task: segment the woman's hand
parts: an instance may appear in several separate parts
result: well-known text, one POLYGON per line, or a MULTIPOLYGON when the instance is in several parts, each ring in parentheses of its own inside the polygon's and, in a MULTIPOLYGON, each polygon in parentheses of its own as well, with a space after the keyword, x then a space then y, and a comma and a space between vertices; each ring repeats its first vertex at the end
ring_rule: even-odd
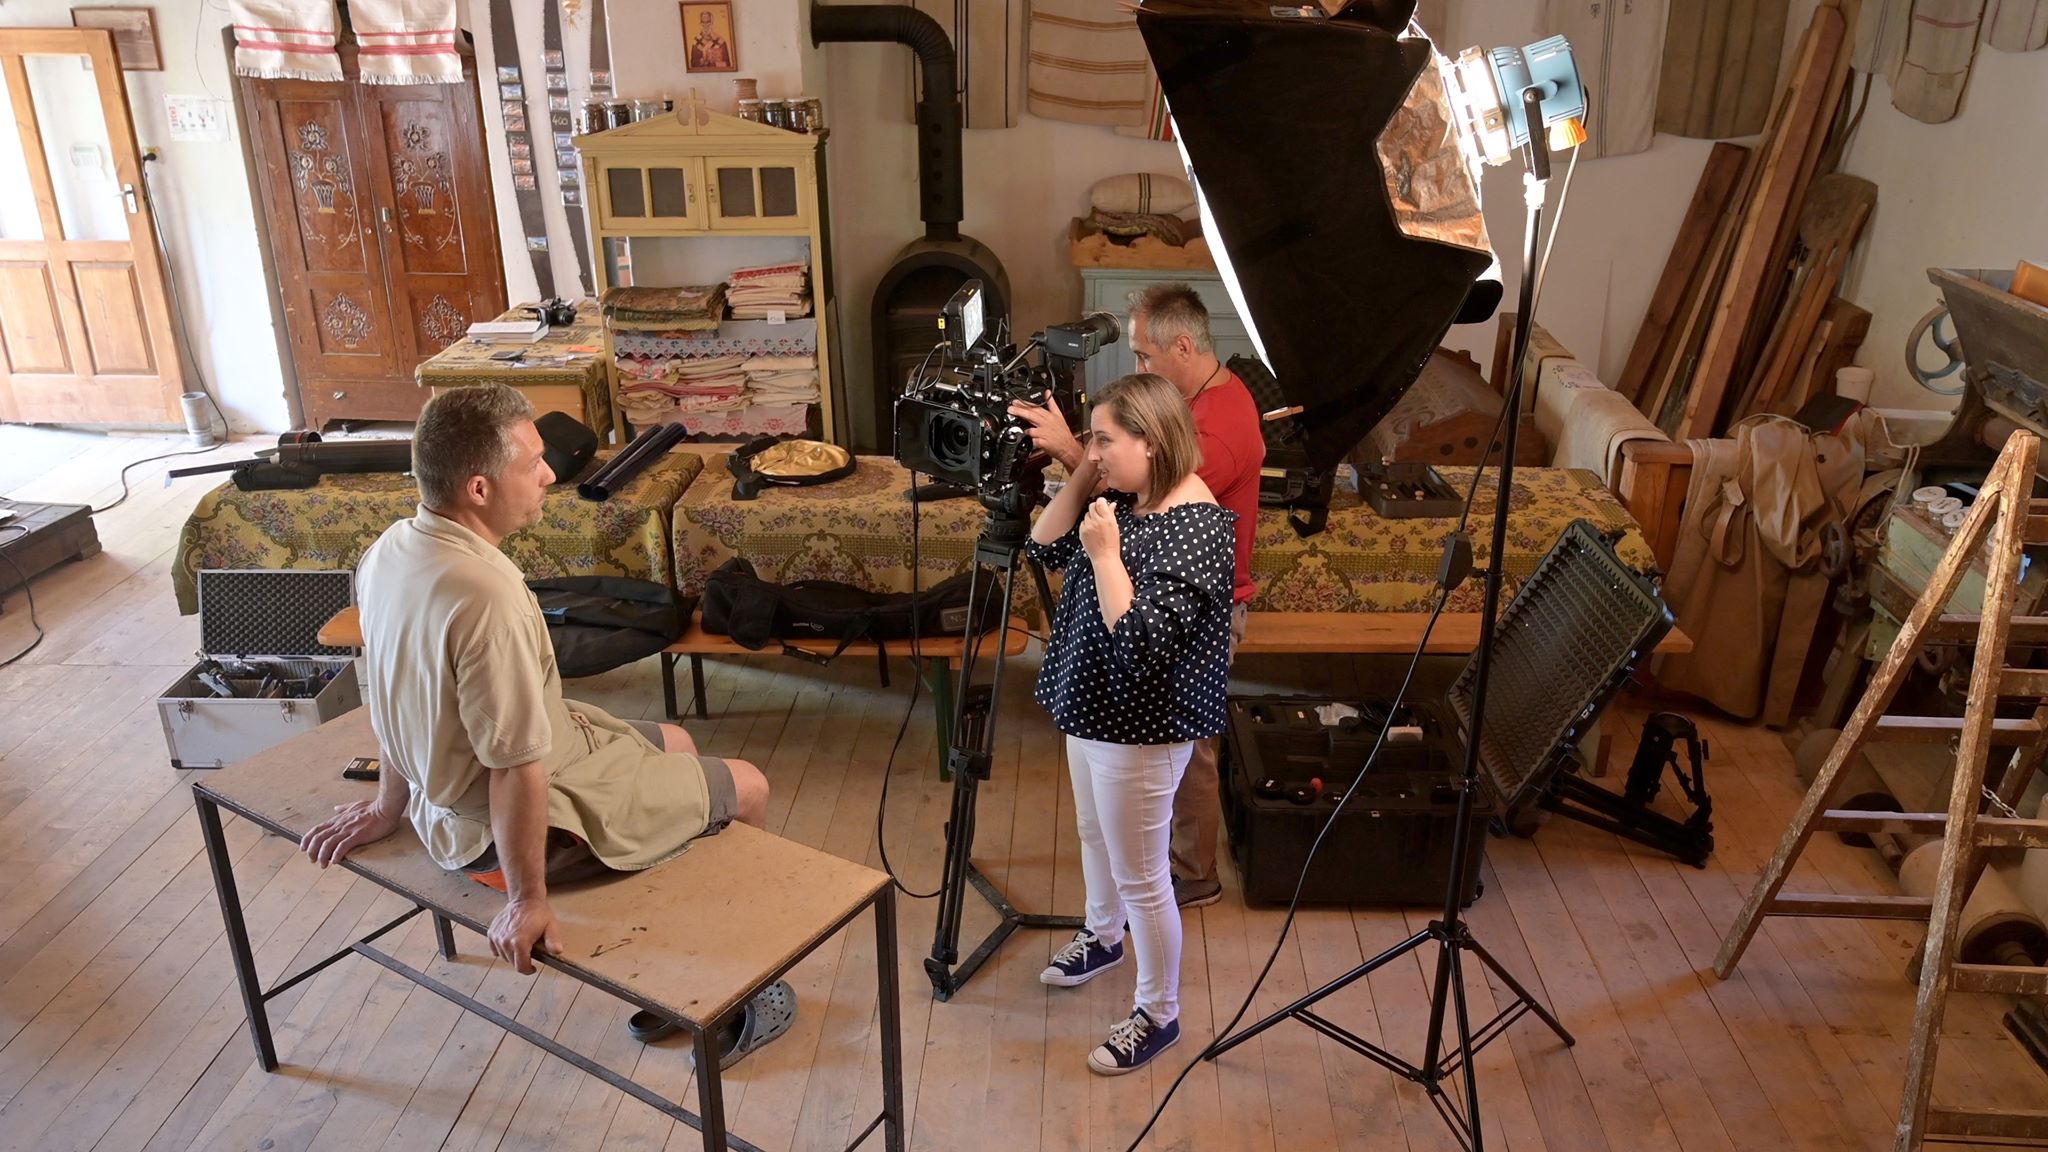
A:
POLYGON ((1079 528, 1080 539, 1091 560, 1099 566, 1108 558, 1120 558, 1120 532, 1113 505, 1105 498, 1098 497, 1090 503, 1079 528))

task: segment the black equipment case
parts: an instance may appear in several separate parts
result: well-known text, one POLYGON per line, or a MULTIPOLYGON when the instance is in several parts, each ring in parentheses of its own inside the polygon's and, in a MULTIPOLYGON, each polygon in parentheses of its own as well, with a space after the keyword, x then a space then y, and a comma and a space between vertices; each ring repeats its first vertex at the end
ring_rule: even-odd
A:
MULTIPOLYGON (((1384 702, 1346 701, 1361 714, 1326 724, 1317 709, 1334 701, 1289 696, 1251 696, 1229 701, 1230 727, 1222 764, 1225 821, 1248 901, 1284 904, 1291 898, 1313 842, 1341 796, 1359 775, 1385 715, 1384 702)), ((1458 784, 1465 754, 1454 718, 1438 703, 1403 704, 1385 748, 1317 854, 1315 867, 1302 889, 1303 903, 1441 904, 1450 879, 1458 784)), ((1478 864, 1496 804, 1482 784, 1474 798, 1467 840, 1470 883, 1462 898, 1468 904, 1479 895, 1478 864)))

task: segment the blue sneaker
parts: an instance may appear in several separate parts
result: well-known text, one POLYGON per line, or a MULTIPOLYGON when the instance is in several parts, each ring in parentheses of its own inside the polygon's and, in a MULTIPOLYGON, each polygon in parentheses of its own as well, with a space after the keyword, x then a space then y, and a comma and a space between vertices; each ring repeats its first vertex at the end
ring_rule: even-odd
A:
POLYGON ((1084 928, 1078 932, 1074 939, 1054 954, 1049 965, 1041 972, 1039 978, 1044 984, 1062 987, 1074 987, 1085 983, 1100 973, 1121 964, 1124 958, 1124 947, 1121 941, 1113 945, 1105 945, 1092 933, 1084 928))
POLYGON ((1177 1020, 1161 1025, 1153 1021, 1143 1009, 1134 1009, 1130 1017, 1112 1026, 1107 1040, 1091 1052, 1088 1058, 1089 1067, 1099 1074, 1112 1076, 1126 1074, 1141 1067, 1180 1039, 1180 1028, 1177 1020))

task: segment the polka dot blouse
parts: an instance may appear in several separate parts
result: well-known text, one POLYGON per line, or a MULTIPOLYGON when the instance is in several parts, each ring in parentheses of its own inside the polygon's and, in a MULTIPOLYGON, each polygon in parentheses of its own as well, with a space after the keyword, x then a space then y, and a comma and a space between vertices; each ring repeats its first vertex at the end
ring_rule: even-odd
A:
POLYGON ((1136 497, 1111 491, 1121 542, 1121 555, 1133 585, 1133 602, 1112 632, 1103 622, 1092 564, 1075 528, 1053 544, 1028 543, 1028 554, 1048 569, 1066 569, 1035 697, 1063 733, 1085 739, 1136 745, 1174 743, 1223 734, 1226 728, 1229 623, 1234 577, 1235 513, 1211 503, 1186 503, 1143 517, 1132 512, 1136 497))

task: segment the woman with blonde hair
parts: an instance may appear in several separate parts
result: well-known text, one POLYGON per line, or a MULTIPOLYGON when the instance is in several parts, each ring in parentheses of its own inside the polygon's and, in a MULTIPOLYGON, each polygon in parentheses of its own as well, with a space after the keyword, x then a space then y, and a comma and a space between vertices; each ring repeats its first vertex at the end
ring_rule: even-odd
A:
POLYGON ((1145 374, 1122 377, 1095 395, 1084 460, 1038 519, 1027 551, 1045 568, 1066 570, 1035 695, 1065 736, 1087 895, 1086 927, 1055 954, 1040 978, 1049 985, 1074 987, 1123 962, 1126 924, 1138 956, 1135 1008, 1088 1057, 1091 1069, 1110 1076, 1133 1071, 1179 1039, 1178 983, 1183 931, 1168 872, 1170 823, 1174 794, 1196 739, 1220 735, 1225 729, 1229 631, 1234 574, 1235 514, 1219 506, 1196 472, 1200 454, 1187 402, 1164 377, 1145 374))

